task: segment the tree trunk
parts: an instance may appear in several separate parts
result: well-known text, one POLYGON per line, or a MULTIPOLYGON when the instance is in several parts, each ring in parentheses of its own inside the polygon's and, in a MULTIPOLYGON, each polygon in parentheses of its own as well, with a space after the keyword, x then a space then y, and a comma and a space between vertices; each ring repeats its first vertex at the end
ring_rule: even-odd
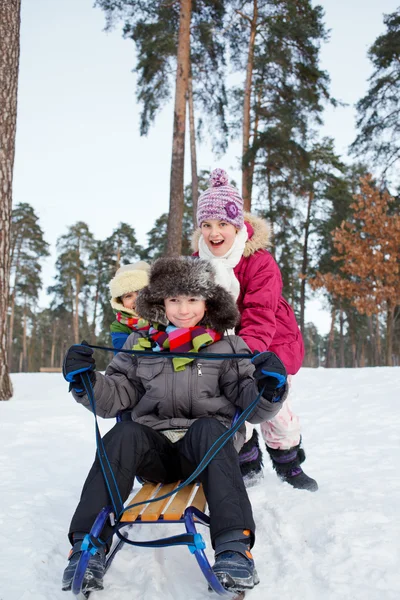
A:
POLYGON ((116 264, 116 271, 120 268, 121 252, 120 246, 118 245, 117 253, 116 264))
POLYGON ((365 366, 365 345, 364 340, 361 345, 360 362, 360 367, 364 368, 365 366))
POLYGON ((253 0, 253 18, 249 19, 250 25, 250 32, 244 92, 243 115, 242 150, 242 195, 244 203, 244 210, 250 212, 251 208, 250 177, 251 177, 248 154, 250 143, 251 115, 251 103, 252 81, 254 62, 254 52, 257 26, 258 12, 258 0, 253 0))
POLYGON ((376 330, 375 337, 376 351, 377 357, 377 361, 376 365, 378 366, 381 365, 382 361, 381 337, 380 328, 379 318, 379 314, 378 313, 376 316, 375 314, 375 332, 376 330))
MULTIPOLYGON (((19 272, 20 258, 22 243, 22 238, 18 242, 17 256, 15 266, 14 283, 10 301, 11 312, 10 317, 8 335, 8 359, 9 369, 11 373, 12 367, 12 356, 13 336, 15 313, 16 287, 18 279, 19 272)), ((10 268, 11 268, 13 257, 11 257, 10 262, 10 268)))
POLYGON ((347 318, 349 325, 349 331, 351 343, 352 368, 356 368, 357 366, 357 348, 355 336, 354 325, 354 321, 352 317, 351 317, 349 313, 347 313, 347 318))
POLYGON ((311 208, 313 203, 314 197, 314 192, 310 190, 308 198, 307 213, 304 229, 303 255, 302 262, 302 267, 301 271, 302 275, 301 281, 300 296, 300 327, 302 334, 304 334, 305 318, 305 309, 306 287, 306 279, 308 268, 308 246, 309 236, 311 217, 311 208))
POLYGON ((80 344, 79 335, 79 304, 80 282, 80 274, 78 273, 76 277, 75 300, 74 324, 74 339, 76 344, 80 344))
POLYGON ((24 311, 23 316, 23 346, 22 353, 23 357, 22 364, 22 368, 23 372, 27 372, 27 304, 25 299, 24 311))
POLYGON ((56 321, 53 321, 52 341, 51 352, 51 358, 50 365, 53 369, 55 363, 55 359, 56 339, 56 321))
MULTIPOLYGON (((271 235, 272 242, 274 238, 274 221, 273 202, 273 198, 271 182, 271 173, 269 168, 267 166, 266 180, 267 178, 267 192, 269 212, 269 219, 271 235)), ((275 256, 275 244, 273 243, 269 250, 272 255, 275 256)), ((294 306, 294 301, 293 304, 294 306)))
MULTIPOLYGON (((252 197, 252 191, 253 187, 254 175, 256 160, 256 155, 253 153, 252 157, 248 160, 247 181, 247 189, 249 200, 249 211, 251 207, 252 197)), ((256 104, 254 110, 255 113, 253 129, 253 139, 252 141, 253 147, 257 144, 257 137, 259 122, 259 109, 261 101, 261 97, 258 95, 256 104)))
POLYGON ((190 29, 192 0, 180 0, 180 17, 177 62, 175 98, 172 154, 170 188, 170 200, 168 220, 168 233, 166 255, 171 256, 180 255, 182 248, 182 232, 184 197, 184 169, 185 147, 186 103, 190 62, 190 29))
POLYGON ((100 281, 100 276, 99 274, 97 281, 94 302, 93 316, 91 329, 94 342, 92 343, 96 343, 96 329, 97 313, 97 309, 99 297, 100 281))
POLYGON ((339 317, 340 333, 339 346, 340 362, 340 366, 341 368, 345 368, 345 363, 344 342, 344 336, 343 332, 344 326, 344 316, 342 307, 340 307, 339 317))
POLYGON ((367 317, 368 330, 370 338, 371 356, 371 365, 369 366, 377 366, 379 363, 379 358, 377 350, 377 345, 375 339, 375 335, 373 327, 373 318, 370 314, 367 317))
POLYGON ((333 307, 331 313, 331 326, 328 341, 326 359, 325 367, 330 369, 333 365, 333 361, 332 358, 334 342, 335 332, 336 309, 337 308, 333 307))
POLYGON ((0 115, 0 228, 1 232, 0 239, 0 400, 9 400, 12 396, 12 386, 9 374, 7 355, 7 317, 9 298, 10 246, 12 203, 12 185, 15 150, 15 142, 17 107, 17 99, 20 41, 20 0, 1 0, 0 5, 0 102, 1 106, 0 115))
POLYGON ((40 350, 40 365, 38 366, 46 366, 44 365, 45 359, 45 337, 43 336, 41 337, 40 350))
POLYGON ((195 229, 197 226, 197 208, 199 192, 198 183, 197 162, 196 139, 195 127, 194 108, 193 93, 192 76, 190 72, 188 83, 188 89, 187 94, 189 114, 190 149, 191 162, 192 194, 193 218, 193 222, 195 229))
POLYGON ((393 335, 394 313, 394 308, 388 300, 387 306, 388 306, 387 312, 386 335, 386 366, 393 366, 393 335))

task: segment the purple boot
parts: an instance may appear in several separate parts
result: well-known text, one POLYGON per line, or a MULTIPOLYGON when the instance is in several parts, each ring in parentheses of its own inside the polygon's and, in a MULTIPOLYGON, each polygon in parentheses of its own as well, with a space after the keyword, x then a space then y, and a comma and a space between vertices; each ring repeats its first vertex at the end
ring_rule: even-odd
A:
POLYGON ((303 489, 314 492, 318 490, 318 485, 316 481, 308 476, 302 469, 300 465, 305 461, 305 453, 300 444, 287 450, 278 450, 265 446, 272 460, 273 466, 279 477, 297 489, 303 489))

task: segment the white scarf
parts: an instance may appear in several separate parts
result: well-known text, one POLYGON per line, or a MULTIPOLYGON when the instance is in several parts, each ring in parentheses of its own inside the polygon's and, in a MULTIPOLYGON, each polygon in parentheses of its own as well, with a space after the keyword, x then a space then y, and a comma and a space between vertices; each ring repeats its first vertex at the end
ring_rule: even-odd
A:
POLYGON ((215 268, 217 277, 216 280, 218 284, 222 285, 227 291, 231 293, 236 301, 240 292, 240 285, 234 273, 233 269, 239 262, 242 256, 248 236, 247 229, 245 225, 236 235, 235 240, 232 246, 226 254, 220 257, 214 256, 208 247, 202 234, 199 241, 199 254, 200 258, 209 260, 215 268))

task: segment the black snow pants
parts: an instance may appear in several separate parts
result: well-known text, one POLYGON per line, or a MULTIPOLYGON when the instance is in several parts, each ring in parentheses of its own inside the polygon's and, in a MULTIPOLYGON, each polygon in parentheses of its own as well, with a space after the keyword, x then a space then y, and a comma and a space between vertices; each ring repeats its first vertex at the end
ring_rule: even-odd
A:
MULTIPOLYGON (((153 482, 168 483, 187 478, 194 470, 216 439, 227 430, 217 419, 209 417, 196 420, 189 428, 185 436, 176 443, 172 443, 158 431, 132 421, 123 421, 118 423, 104 436, 103 441, 123 502, 129 497, 136 475, 153 482)), ((231 439, 216 456, 200 476, 210 512, 210 531, 212 544, 218 535, 231 530, 246 529, 252 531, 254 543, 255 526, 250 502, 241 475, 238 456, 231 439)), ((98 458, 97 456, 83 487, 80 500, 70 526, 69 537, 72 542, 72 534, 76 532, 88 533, 101 509, 111 503, 98 458)), ((104 541, 113 533, 108 521, 101 536, 104 541)))

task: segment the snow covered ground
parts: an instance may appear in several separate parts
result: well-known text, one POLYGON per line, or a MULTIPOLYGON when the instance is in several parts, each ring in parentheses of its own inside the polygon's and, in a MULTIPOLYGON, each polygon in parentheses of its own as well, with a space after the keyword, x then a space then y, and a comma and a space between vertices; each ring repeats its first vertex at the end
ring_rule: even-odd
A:
MULTIPOLYGON (((319 481, 320 490, 315 494, 295 490, 277 479, 266 457, 265 478, 259 486, 250 490, 257 526, 257 538, 254 554, 261 582, 248 596, 249 600, 399 600, 400 593, 400 368, 304 370, 294 379, 294 406, 302 421, 304 445, 308 455, 304 470, 319 481)), ((69 548, 66 532, 84 479, 94 457, 94 423, 92 415, 73 401, 60 374, 19 374, 12 377, 16 395, 11 401, 0 404, 0 600, 64 600, 72 596, 60 590, 60 581, 69 548)), ((105 590, 92 595, 90 600, 201 600, 210 598, 202 574, 186 548, 148 550, 126 547, 116 558, 105 579, 105 590)), ((136 526, 136 539, 167 535, 180 526, 136 526)), ((101 421, 102 432, 108 430, 114 423, 101 421)))

